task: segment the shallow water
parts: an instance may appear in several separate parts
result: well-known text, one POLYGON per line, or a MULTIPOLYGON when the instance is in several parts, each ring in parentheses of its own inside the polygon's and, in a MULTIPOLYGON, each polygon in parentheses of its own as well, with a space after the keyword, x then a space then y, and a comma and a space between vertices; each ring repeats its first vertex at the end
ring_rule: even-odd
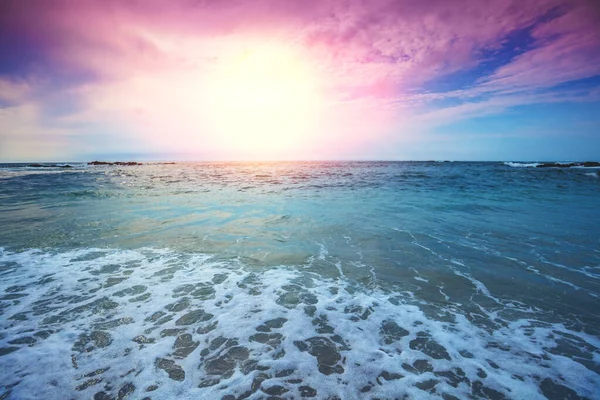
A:
POLYGON ((404 398, 452 398, 527 399, 600 398, 600 233, 596 227, 600 217, 600 181, 597 168, 546 168, 501 163, 365 162, 297 163, 180 163, 122 167, 72 164, 73 168, 0 165, 0 386, 0 398, 210 398, 404 398))

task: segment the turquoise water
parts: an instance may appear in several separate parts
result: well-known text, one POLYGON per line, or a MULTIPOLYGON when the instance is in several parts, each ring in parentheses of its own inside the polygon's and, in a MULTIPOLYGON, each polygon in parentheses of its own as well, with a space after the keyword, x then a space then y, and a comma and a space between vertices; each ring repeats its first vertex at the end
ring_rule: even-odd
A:
POLYGON ((600 372, 600 180, 596 168, 541 168, 522 163, 398 162, 299 162, 291 163, 186 163, 133 166, 45 166, 0 164, 0 396, 17 399, 52 398, 238 398, 444 398, 534 399, 599 398, 600 372))

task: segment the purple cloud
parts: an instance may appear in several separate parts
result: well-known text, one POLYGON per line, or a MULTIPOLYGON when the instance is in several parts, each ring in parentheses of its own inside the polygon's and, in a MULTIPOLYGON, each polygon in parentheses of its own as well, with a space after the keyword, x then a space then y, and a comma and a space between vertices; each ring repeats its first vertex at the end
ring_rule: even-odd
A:
MULTIPOLYGON (((354 0, 310 1, 300 0, 216 1, 146 1, 142 2, 45 0, 41 1, 5 1, 0 12, 0 52, 5 56, 0 63, 0 102, 5 109, 0 119, 13 130, 1 134, 4 148, 9 150, 17 135, 26 142, 26 130, 49 131, 47 138, 81 125, 100 126, 111 120, 140 141, 144 138, 178 149, 184 143, 197 145, 215 142, 214 126, 205 122, 211 113, 205 103, 215 69, 223 68, 223 61, 267 44, 290 50, 314 79, 322 104, 314 123, 330 130, 314 136, 340 139, 331 131, 349 131, 348 149, 395 135, 396 127, 428 123, 435 127, 465 118, 501 113, 517 105, 540 102, 594 100, 593 89, 563 95, 542 93, 562 84, 600 75, 600 8, 594 0, 484 1, 479 0, 441 1, 354 0), (430 83, 456 73, 474 77, 451 90, 423 89, 430 83), (509 39, 520 31, 527 35, 528 45, 500 58, 508 46, 515 46, 509 39), (353 130, 346 125, 358 112, 362 117, 353 130), (446 99, 455 99, 465 104, 436 105, 446 99), (177 141, 165 140, 166 130, 179 137, 177 141)), ((308 153, 316 141, 306 140, 304 151, 308 153)))

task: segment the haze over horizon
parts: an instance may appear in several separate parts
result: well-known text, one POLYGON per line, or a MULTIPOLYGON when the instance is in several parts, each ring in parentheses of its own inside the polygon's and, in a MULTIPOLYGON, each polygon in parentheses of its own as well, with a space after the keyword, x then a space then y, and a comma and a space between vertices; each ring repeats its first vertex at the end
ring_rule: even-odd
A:
POLYGON ((477 1, 467 0, 410 2, 389 0, 271 1, 147 1, 143 2, 42 0, 10 1, 0 3, 0 162, 44 162, 106 160, 471 160, 571 161, 600 160, 600 3, 593 0, 477 1))

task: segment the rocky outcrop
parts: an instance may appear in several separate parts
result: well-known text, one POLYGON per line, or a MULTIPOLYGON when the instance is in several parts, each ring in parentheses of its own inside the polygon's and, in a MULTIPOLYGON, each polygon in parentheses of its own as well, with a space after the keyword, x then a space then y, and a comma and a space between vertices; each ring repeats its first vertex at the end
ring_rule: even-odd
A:
POLYGON ((93 162, 88 162, 88 165, 94 165, 98 166, 100 165, 117 166, 132 166, 143 165, 142 163, 130 161, 125 162, 119 161, 115 162, 95 161, 91 161, 93 162))
POLYGON ((536 168, 560 168, 583 167, 600 167, 600 162, 595 162, 590 161, 586 162, 581 162, 561 163, 553 162, 543 163, 536 165, 536 168))

